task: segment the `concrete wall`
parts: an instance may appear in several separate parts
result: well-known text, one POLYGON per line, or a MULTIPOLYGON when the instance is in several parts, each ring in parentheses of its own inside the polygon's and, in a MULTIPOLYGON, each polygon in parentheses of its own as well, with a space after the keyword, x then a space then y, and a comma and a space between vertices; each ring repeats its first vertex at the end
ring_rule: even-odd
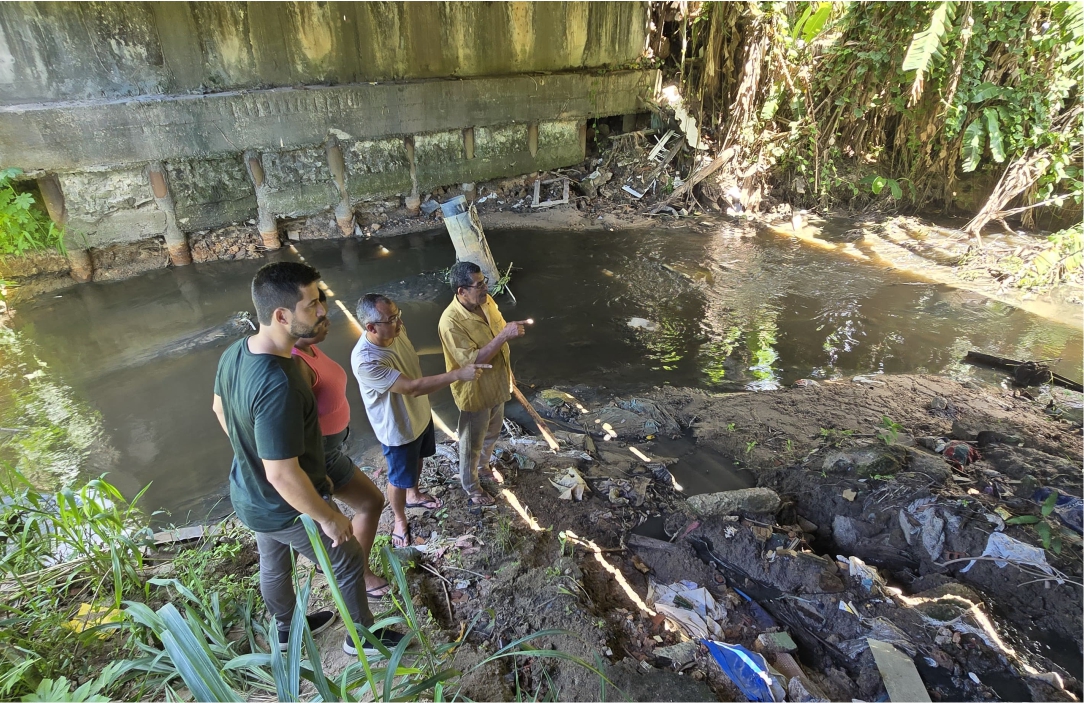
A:
POLYGON ((654 89, 657 71, 625 68, 640 56, 646 35, 647 7, 644 2, 442 2, 272 2, 52 3, 0 2, 0 167, 18 166, 33 177, 54 176, 66 208, 70 248, 94 247, 164 235, 172 248, 183 244, 184 233, 259 218, 262 231, 277 218, 303 216, 335 208, 342 200, 325 145, 338 142, 345 165, 345 192, 350 203, 426 192, 439 186, 524 174, 574 164, 584 158, 584 126, 592 118, 641 112, 654 89), (265 178, 257 189, 243 157, 254 153, 265 178), (147 168, 165 174, 168 193, 154 192, 147 168))
POLYGON ((0 4, 0 105, 63 100, 106 99, 150 95, 199 94, 229 90, 321 84, 328 85, 441 77, 470 77, 617 67, 636 61, 643 49, 647 14, 645 2, 5 2, 0 4))

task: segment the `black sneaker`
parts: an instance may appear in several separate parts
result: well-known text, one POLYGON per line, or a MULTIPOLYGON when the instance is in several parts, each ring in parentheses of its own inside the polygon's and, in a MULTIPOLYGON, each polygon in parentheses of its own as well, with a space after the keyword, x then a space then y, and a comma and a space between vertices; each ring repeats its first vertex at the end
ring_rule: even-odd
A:
MULTIPOLYGON (((404 636, 399 633, 386 628, 379 629, 372 632, 389 650, 393 650, 400 642, 404 636)), ((357 650, 351 636, 347 634, 343 646, 343 651, 350 656, 357 656, 357 650)), ((366 656, 373 656, 380 652, 369 641, 362 637, 363 649, 366 656)))
MULTIPOLYGON (((311 633, 315 635, 325 630, 332 625, 336 618, 336 611, 320 611, 306 616, 311 633)), ((287 651, 288 647, 289 631, 278 630, 279 647, 280 651, 287 651)))

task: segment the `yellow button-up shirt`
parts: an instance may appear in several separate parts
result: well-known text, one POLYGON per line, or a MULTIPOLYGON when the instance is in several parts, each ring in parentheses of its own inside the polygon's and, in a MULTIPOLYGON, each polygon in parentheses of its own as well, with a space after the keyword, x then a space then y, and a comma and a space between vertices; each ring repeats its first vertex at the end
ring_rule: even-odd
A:
MULTIPOLYGON (((480 310, 486 319, 469 311, 455 297, 440 317, 438 331, 442 344, 447 370, 451 371, 476 362, 479 350, 492 341, 507 324, 492 297, 488 295, 480 310)), ((452 382, 451 387, 454 400, 461 411, 474 412, 494 407, 511 399, 510 380, 511 376, 508 344, 506 342, 488 362, 494 368, 485 370, 476 382, 452 382)))

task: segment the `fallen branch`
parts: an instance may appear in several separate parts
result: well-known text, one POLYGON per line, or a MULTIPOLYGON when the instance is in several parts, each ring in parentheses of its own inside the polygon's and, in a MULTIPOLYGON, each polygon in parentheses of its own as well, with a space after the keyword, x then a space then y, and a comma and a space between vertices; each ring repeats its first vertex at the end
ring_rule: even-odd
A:
POLYGON ((517 386, 513 376, 511 379, 511 390, 513 394, 532 418, 551 449, 555 452, 559 451, 560 447, 557 441, 548 428, 545 422, 533 407, 527 400, 517 386))
POLYGON ((692 188, 704 179, 724 166, 732 160, 736 153, 736 148, 730 147, 725 150, 708 165, 690 175, 689 179, 664 200, 654 206, 647 214, 653 215, 671 202, 691 192, 692 188))

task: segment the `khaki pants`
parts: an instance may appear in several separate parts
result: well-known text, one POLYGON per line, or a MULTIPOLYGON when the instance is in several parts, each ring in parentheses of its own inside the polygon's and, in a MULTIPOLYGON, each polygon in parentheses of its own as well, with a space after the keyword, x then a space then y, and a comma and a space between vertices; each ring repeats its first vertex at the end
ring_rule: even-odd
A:
POLYGON ((503 425, 504 402, 491 408, 473 412, 461 411, 458 426, 460 461, 460 472, 462 487, 469 495, 480 490, 478 471, 482 462, 488 463, 503 425))

